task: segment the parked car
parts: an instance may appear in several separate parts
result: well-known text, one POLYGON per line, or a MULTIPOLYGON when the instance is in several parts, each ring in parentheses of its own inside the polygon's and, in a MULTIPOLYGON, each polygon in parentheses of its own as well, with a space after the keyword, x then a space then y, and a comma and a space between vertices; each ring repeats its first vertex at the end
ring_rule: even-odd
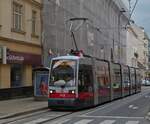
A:
POLYGON ((145 80, 145 86, 150 86, 150 81, 149 80, 145 80))
POLYGON ((144 86, 145 86, 145 84, 146 80, 143 79, 141 84, 144 86))

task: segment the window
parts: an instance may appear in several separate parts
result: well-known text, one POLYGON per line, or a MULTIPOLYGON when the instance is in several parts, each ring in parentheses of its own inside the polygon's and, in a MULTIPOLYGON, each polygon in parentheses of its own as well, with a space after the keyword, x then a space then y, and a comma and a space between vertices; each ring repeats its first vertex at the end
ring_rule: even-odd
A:
POLYGON ((129 75, 129 71, 128 67, 124 66, 122 66, 123 74, 123 82, 125 87, 128 87, 130 82, 129 75))
POLYGON ((93 92, 93 81, 92 70, 92 66, 88 65, 80 65, 79 68, 78 82, 79 86, 78 84, 79 87, 78 88, 79 92, 93 92))
POLYGON ((115 89, 121 88, 121 74, 120 65, 116 64, 112 64, 112 71, 111 76, 112 74, 112 79, 113 87, 112 85, 113 89, 115 89))
POLYGON ((23 75, 23 66, 20 64, 12 64, 11 67, 11 87, 21 87, 22 85, 23 76, 22 78, 23 75))
POLYGON ((37 12, 33 10, 32 13, 32 34, 35 35, 36 33, 36 17, 37 19, 36 15, 37 17, 37 12))
POLYGON ((16 31, 21 31, 23 26, 22 27, 23 23, 23 6, 21 4, 14 2, 13 3, 13 29, 16 31))
POLYGON ((61 87, 63 86, 65 88, 75 86, 75 75, 76 71, 75 69, 76 65, 76 61, 70 60, 54 60, 52 64, 51 74, 50 85, 51 86, 61 87))
POLYGON ((99 89, 106 88, 108 88, 110 86, 109 75, 108 67, 108 63, 106 63, 102 61, 97 61, 97 75, 96 73, 97 77, 97 80, 99 89))
POLYGON ((135 86, 135 73, 134 68, 130 68, 130 76, 131 84, 134 88, 135 86))

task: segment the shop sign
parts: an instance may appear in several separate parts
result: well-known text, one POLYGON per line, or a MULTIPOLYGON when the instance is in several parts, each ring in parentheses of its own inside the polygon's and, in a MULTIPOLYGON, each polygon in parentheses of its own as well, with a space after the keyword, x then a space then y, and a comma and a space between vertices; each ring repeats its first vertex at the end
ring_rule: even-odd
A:
POLYGON ((24 61, 24 57, 23 56, 13 55, 9 55, 8 57, 7 55, 7 60, 10 61, 24 61))
POLYGON ((41 57, 42 56, 28 53, 23 53, 19 52, 9 51, 7 54, 7 63, 12 63, 25 64, 38 65, 38 66, 41 65, 41 57))

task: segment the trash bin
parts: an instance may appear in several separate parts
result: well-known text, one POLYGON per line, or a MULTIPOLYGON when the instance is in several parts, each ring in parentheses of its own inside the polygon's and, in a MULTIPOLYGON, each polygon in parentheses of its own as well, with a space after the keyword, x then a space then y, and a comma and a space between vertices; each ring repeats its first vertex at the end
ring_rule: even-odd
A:
POLYGON ((48 82, 49 72, 49 68, 47 67, 41 67, 33 69, 33 78, 34 92, 34 96, 35 100, 47 100, 48 96, 48 82))

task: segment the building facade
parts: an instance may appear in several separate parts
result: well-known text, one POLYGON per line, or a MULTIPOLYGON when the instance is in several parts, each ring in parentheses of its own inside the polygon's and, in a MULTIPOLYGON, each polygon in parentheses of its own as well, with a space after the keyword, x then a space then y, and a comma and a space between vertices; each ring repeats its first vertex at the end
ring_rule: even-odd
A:
POLYGON ((138 67, 138 61, 139 55, 138 46, 140 43, 140 41, 136 38, 138 37, 135 31, 134 30, 133 26, 129 26, 131 27, 128 27, 127 36, 127 41, 126 45, 127 51, 127 57, 126 55, 127 59, 126 58, 127 62, 126 65, 128 65, 132 67, 138 67))
POLYGON ((0 77, 0 90, 17 88, 16 89, 16 90, 22 87, 31 87, 32 85, 32 68, 41 65, 41 13, 42 7, 41 0, 0 0, 0 42, 1 50, 0 77))
POLYGON ((150 71, 150 39, 148 39, 148 68, 150 71))
POLYGON ((133 67, 137 67, 142 69, 143 74, 143 78, 147 76, 146 75, 145 73, 148 68, 148 43, 149 39, 146 33, 143 28, 138 26, 134 23, 133 23, 128 27, 127 36, 127 46, 126 46, 128 50, 127 51, 127 62, 126 64, 133 67))
POLYGON ((43 34, 44 38, 42 43, 44 48, 44 65, 49 67, 49 61, 52 55, 53 56, 66 55, 71 49, 75 49, 75 44, 71 36, 70 29, 74 31, 77 47, 82 50, 86 54, 98 57, 99 58, 117 62, 121 63, 125 63, 126 55, 126 49, 125 45, 126 37, 126 31, 124 27, 128 22, 128 17, 126 14, 125 8, 121 0, 83 0, 43 0, 43 34), (87 21, 80 20, 78 19, 84 18, 87 21))

